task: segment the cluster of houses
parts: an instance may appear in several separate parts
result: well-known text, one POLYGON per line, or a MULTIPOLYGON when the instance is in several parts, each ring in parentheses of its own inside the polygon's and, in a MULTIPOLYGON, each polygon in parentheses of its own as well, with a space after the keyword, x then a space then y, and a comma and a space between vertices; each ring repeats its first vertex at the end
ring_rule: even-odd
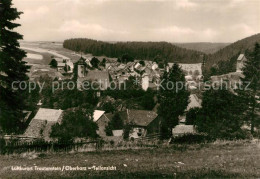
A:
MULTIPOLYGON (((145 137, 151 135, 160 133, 160 118, 155 111, 141 110, 130 109, 126 109, 126 110, 118 112, 119 116, 123 120, 124 124, 130 126, 131 128, 129 135, 129 138, 134 139, 145 137)), ((51 141, 50 135, 52 127, 54 124, 62 122, 63 110, 51 109, 44 108, 40 108, 36 114, 30 122, 28 127, 22 137, 34 139, 41 138, 47 141, 51 141)), ((113 113, 106 113, 106 111, 100 110, 94 110, 92 119, 98 126, 97 134, 104 139, 108 139, 105 129, 108 124, 112 119, 115 114, 113 113)), ((186 133, 195 133, 195 128, 191 125, 185 125, 185 114, 182 116, 180 116, 180 124, 176 126, 173 130, 173 135, 182 135, 186 133)), ((192 108, 198 107, 199 109, 201 106, 201 101, 193 93, 190 97, 189 104, 185 112, 186 113, 192 108)), ((113 130, 113 137, 123 137, 123 129, 118 130, 113 130)))
MULTIPOLYGON (((82 83, 87 80, 98 81, 103 90, 108 89, 110 82, 113 82, 119 86, 131 77, 134 77, 138 83, 145 92, 149 88, 155 90, 157 90, 160 83, 161 76, 162 76, 165 70, 169 70, 173 65, 175 63, 168 63, 168 65, 163 67, 164 68, 159 68, 159 66, 156 62, 150 61, 142 61, 136 60, 132 62, 125 63, 121 63, 114 60, 107 59, 105 65, 102 70, 98 69, 89 69, 90 65, 91 67, 90 59, 79 58, 81 59, 78 62, 78 88, 82 88, 82 83)), ((191 90, 197 89, 197 82, 203 79, 201 67, 203 66, 200 62, 196 64, 180 64, 180 66, 185 73, 186 74, 185 78, 189 88, 191 90)))
POLYGON ((62 74, 69 73, 67 74, 73 73, 74 66, 73 62, 70 62, 72 61, 68 58, 62 57, 64 58, 56 57, 57 58, 52 58, 57 61, 57 71, 61 72, 62 74))

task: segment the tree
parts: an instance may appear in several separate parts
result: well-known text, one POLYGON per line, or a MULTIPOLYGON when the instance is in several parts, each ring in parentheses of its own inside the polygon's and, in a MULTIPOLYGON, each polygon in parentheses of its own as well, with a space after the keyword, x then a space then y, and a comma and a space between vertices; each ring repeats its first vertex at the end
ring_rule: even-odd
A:
POLYGON ((0 106, 0 125, 5 132, 15 132, 19 131, 20 121, 22 115, 22 111, 25 106, 22 91, 16 83, 12 87, 13 82, 25 81, 29 80, 26 74, 29 68, 23 60, 26 56, 26 52, 20 49, 19 40, 23 39, 22 35, 14 31, 15 28, 20 26, 20 24, 14 23, 15 20, 20 17, 22 13, 17 11, 17 9, 12 7, 12 0, 1 0, 0 5, 0 43, 0 106))
POLYGON ((124 122, 122 118, 120 117, 119 113, 115 113, 111 120, 110 122, 109 120, 109 122, 105 129, 106 133, 108 136, 111 135, 112 135, 112 130, 120 130, 124 128, 124 122))
POLYGON ((191 108, 187 113, 186 116, 186 120, 185 124, 188 125, 194 125, 195 120, 200 109, 201 108, 196 107, 195 108, 191 108))
POLYGON ((246 113, 249 118, 249 121, 251 125, 251 132, 253 135, 255 126, 260 124, 259 118, 257 118, 257 114, 256 113, 258 109, 259 111, 260 106, 258 100, 260 99, 258 99, 260 95, 260 46, 257 42, 255 45, 254 51, 248 54, 247 57, 248 60, 245 62, 245 66, 242 70, 243 72, 244 78, 241 79, 244 87, 243 89, 244 89, 240 94, 245 98, 243 99, 247 99, 247 113, 246 113))
POLYGON ((176 126, 179 122, 179 116, 184 114, 185 109, 187 108, 189 97, 189 93, 185 88, 185 77, 183 72, 178 64, 174 64, 172 68, 168 71, 170 72, 165 72, 162 77, 159 92, 158 98, 160 106, 159 106, 158 110, 158 114, 162 119, 162 126, 161 130, 163 138, 167 138, 171 136, 171 134, 172 128, 176 126))
POLYGON ((142 64, 140 65, 145 66, 145 62, 142 60, 138 62, 140 63, 138 64, 142 64))
POLYGON ((100 63, 98 59, 95 57, 93 57, 90 62, 92 66, 92 67, 97 68, 98 68, 99 63, 100 63))
POLYGON ((195 123, 199 132, 204 132, 211 136, 211 137, 225 139, 243 138, 244 134, 241 128, 243 121, 243 114, 245 107, 241 101, 241 97, 238 96, 226 89, 221 89, 217 90, 211 89, 203 93, 202 109, 198 113, 196 118, 195 123))
POLYGON ((106 66, 106 60, 107 62, 106 58, 103 58, 102 62, 99 64, 104 67, 106 66))
POLYGON ((148 89, 148 90, 145 94, 141 99, 141 106, 146 110, 152 110, 154 108, 155 104, 154 99, 154 95, 152 91, 148 89))
POLYGON ((116 109, 114 105, 110 102, 105 102, 107 103, 103 104, 102 109, 107 113, 114 113, 114 112, 116 109))
POLYGON ((134 60, 135 59, 131 56, 127 54, 124 54, 123 56, 122 54, 121 61, 123 63, 133 62, 134 60))
POLYGON ((54 59, 53 58, 49 64, 52 68, 57 68, 58 63, 56 63, 58 62, 54 59))
POLYGON ((94 139, 98 137, 97 133, 96 135, 96 130, 98 130, 98 126, 97 125, 93 120, 93 111, 94 111, 92 107, 88 105, 87 105, 83 107, 80 107, 71 111, 66 111, 63 117, 61 124, 57 123, 52 128, 51 135, 49 135, 53 138, 58 138, 58 140, 63 141, 70 141, 77 137, 82 138, 87 138, 94 139))

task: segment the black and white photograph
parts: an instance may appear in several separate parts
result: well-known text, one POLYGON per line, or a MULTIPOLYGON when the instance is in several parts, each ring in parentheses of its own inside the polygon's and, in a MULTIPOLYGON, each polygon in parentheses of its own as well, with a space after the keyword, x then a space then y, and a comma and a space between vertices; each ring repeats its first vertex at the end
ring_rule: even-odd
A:
POLYGON ((241 178, 260 178, 260 0, 0 0, 0 179, 33 178, 150 178, 202 178, 206 179, 241 178))

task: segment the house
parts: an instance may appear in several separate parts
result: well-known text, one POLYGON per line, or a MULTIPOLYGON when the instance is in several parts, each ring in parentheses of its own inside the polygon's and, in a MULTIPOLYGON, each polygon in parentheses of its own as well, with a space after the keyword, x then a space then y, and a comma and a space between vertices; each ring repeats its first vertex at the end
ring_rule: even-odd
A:
MULTIPOLYGON (((150 134, 159 133, 160 127, 160 121, 158 116, 156 112, 152 111, 144 110, 138 110, 128 109, 125 111, 118 112, 121 119, 123 119, 125 125, 129 125, 131 128, 129 136, 129 138, 137 139, 135 138, 145 137, 145 136, 150 134)), ((112 120, 113 116, 112 112, 104 115, 110 120, 112 120)), ((115 131, 118 132, 119 134, 119 131, 115 131)))
POLYGON ((59 71, 63 71, 65 67, 66 64, 62 62, 58 62, 57 67, 58 72, 59 71))
POLYGON ((108 117, 105 115, 105 111, 99 110, 95 110, 93 116, 93 121, 96 122, 99 128, 96 132, 97 132, 98 135, 102 137, 106 136, 105 129, 105 128, 107 125, 109 121, 108 117))
POLYGON ((84 82, 86 81, 90 81, 93 83, 86 88, 94 87, 100 90, 104 90, 108 88, 110 80, 109 79, 109 75, 108 71, 91 70, 87 71, 87 64, 84 58, 80 58, 78 62, 78 68, 77 75, 78 73, 77 84, 77 88, 80 89, 84 88, 84 82))
POLYGON ((129 135, 129 138, 136 138, 145 137, 145 136, 150 134, 159 133, 160 127, 160 121, 158 115, 154 111, 140 110, 129 110, 129 109, 125 112, 127 112, 127 122, 132 128, 132 129, 129 135))
POLYGON ((147 90, 149 87, 149 75, 145 73, 142 77, 142 80, 141 85, 143 90, 146 91, 147 91, 147 90))
POLYGON ((61 123, 62 118, 63 110, 50 109, 46 108, 39 108, 39 109, 34 118, 32 119, 23 136, 27 137, 38 138, 42 138, 46 140, 50 140, 50 138, 49 136, 51 131, 51 127, 55 124, 57 123, 61 123))
POLYGON ((244 54, 240 54, 238 58, 237 59, 236 72, 242 72, 243 66, 244 68, 245 63, 247 60, 244 54))
POLYGON ((67 73, 73 73, 74 65, 71 61, 69 61, 66 63, 67 73))
POLYGON ((195 134, 196 132, 196 130, 194 126, 192 125, 185 125, 181 124, 176 126, 172 129, 172 133, 173 137, 181 136, 187 134, 195 134))

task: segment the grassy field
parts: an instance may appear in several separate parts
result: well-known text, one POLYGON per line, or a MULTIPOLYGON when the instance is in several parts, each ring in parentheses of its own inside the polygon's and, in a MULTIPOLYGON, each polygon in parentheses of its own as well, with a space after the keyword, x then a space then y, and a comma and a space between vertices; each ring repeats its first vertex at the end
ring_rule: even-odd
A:
POLYGON ((177 145, 163 146, 159 148, 153 149, 118 151, 106 151, 83 153, 73 153, 67 154, 63 153, 55 154, 32 154, 27 155, 23 154, 15 156, 0 156, 0 178, 41 178, 76 177, 89 178, 94 177, 119 178, 140 178, 144 177, 149 178, 230 178, 255 178, 260 177, 260 142, 256 141, 217 142, 210 144, 182 145, 177 145), (87 171, 11 171, 11 166, 23 166, 31 167, 35 166, 42 167, 56 167, 69 166, 73 167, 112 166, 116 166, 116 171, 99 171, 91 169, 87 169, 87 171))

